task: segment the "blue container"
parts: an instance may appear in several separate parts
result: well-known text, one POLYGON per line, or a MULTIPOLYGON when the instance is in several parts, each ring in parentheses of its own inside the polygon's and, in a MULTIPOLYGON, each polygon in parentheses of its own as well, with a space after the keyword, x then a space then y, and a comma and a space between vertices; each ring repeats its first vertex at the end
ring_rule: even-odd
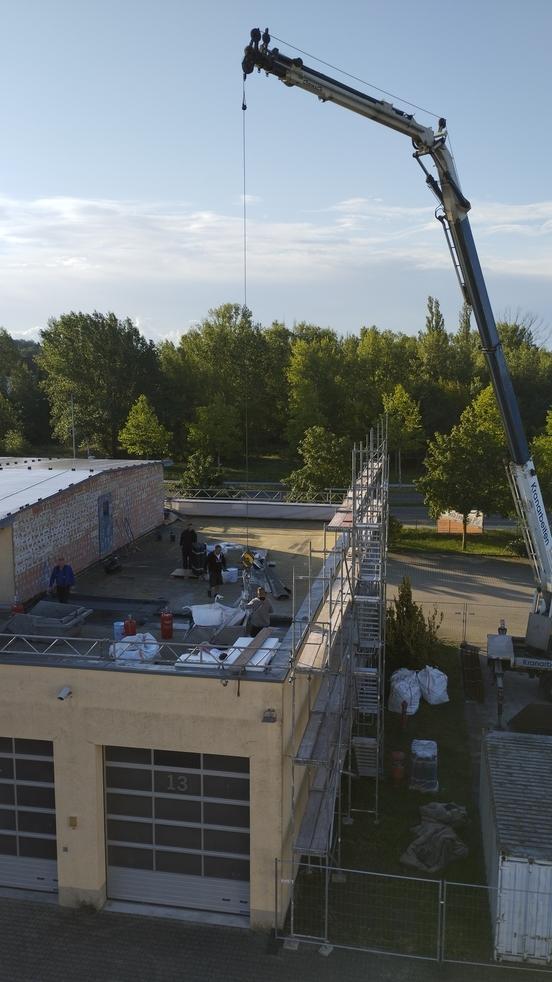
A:
POLYGON ((121 641, 124 635, 124 621, 115 621, 113 624, 113 634, 115 642, 121 641))

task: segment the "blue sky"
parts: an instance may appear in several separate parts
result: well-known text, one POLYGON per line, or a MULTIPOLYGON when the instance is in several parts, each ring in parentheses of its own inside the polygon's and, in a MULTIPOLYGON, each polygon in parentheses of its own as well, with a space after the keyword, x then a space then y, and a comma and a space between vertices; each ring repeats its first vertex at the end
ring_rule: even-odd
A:
MULTIPOLYGON (((36 336, 49 318, 71 309, 108 311, 133 318, 148 338, 177 337, 223 301, 243 302, 242 54, 252 26, 269 27, 284 52, 288 42, 393 94, 430 111, 416 111, 416 119, 434 126, 435 114, 445 114, 463 190, 472 203, 471 219, 495 314, 531 313, 538 319, 543 339, 552 334, 552 210, 550 117, 552 4, 549 0, 416 0, 341 0, 264 0, 0 0, 5 46, 0 66, 2 145, 0 168, 0 323, 15 336, 36 336)), ((246 175, 248 250, 247 302, 259 322, 306 320, 352 333, 366 323, 414 334, 423 326, 427 294, 439 297, 449 330, 456 327, 461 298, 440 227, 433 218, 434 200, 426 188, 405 137, 256 73, 246 82, 246 175)), ((305 55, 305 63, 335 74, 305 55)))

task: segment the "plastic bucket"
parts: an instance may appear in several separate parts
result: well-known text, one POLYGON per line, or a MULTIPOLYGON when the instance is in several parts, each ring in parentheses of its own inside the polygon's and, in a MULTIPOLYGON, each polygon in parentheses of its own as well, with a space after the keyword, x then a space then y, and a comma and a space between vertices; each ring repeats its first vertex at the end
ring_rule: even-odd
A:
POLYGON ((115 642, 119 641, 123 638, 124 634, 124 621, 115 621, 113 624, 113 635, 115 642))

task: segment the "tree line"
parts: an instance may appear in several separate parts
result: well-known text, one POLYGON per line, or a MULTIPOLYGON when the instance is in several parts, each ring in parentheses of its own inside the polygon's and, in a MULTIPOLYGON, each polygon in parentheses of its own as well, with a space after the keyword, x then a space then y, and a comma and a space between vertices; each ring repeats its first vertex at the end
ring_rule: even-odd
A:
MULTIPOLYGON (((19 341, 0 328, 0 446, 7 455, 53 442, 70 447, 73 422, 79 449, 96 455, 169 456, 189 463, 190 477, 216 479, 220 467, 242 465, 245 455, 282 454, 299 463, 289 480, 297 495, 306 496, 316 486, 347 485, 350 478, 350 449, 385 412, 388 419, 390 448, 399 477, 405 455, 425 469, 420 484, 431 507, 441 508, 443 493, 452 508, 459 495, 443 477, 439 488, 433 479, 438 471, 458 474, 473 457, 474 486, 490 469, 495 490, 505 486, 495 467, 503 474, 504 439, 477 330, 472 329, 469 307, 463 306, 454 331, 447 330, 438 300, 430 296, 418 336, 371 326, 341 337, 333 329, 302 322, 290 327, 276 321, 266 327, 254 321, 250 309, 229 302, 211 310, 197 326, 183 333, 178 341, 148 342, 130 319, 121 320, 113 314, 70 312, 49 321, 38 342, 19 341)), ((534 447, 546 492, 552 492, 552 413, 552 353, 538 343, 531 318, 514 317, 497 325, 528 436, 534 447)), ((496 510, 500 495, 490 489, 484 506, 496 510)))

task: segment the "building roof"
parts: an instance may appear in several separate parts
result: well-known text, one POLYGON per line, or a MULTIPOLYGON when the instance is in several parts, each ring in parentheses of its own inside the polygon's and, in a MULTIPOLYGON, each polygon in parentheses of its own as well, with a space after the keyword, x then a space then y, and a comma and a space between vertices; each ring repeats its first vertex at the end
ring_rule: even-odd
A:
POLYGON ((552 825, 550 818, 552 807, 552 737, 522 733, 492 732, 485 737, 484 745, 488 766, 488 776, 496 824, 498 848, 507 855, 552 862, 552 825))
POLYGON ((0 522, 6 523, 19 511, 34 504, 106 470, 143 466, 153 461, 145 461, 89 458, 83 459, 60 459, 21 457, 13 458, 0 456, 0 522))

